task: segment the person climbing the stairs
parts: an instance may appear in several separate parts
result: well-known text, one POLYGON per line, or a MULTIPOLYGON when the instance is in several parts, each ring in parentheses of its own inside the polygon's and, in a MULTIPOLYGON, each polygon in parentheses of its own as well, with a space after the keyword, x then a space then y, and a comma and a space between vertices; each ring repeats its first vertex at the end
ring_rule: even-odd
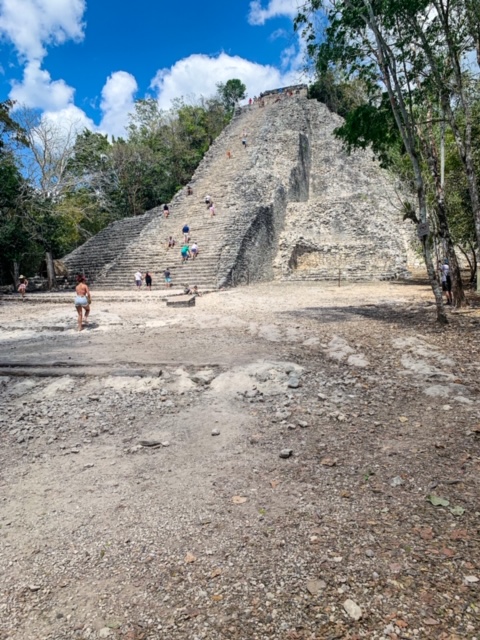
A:
POLYGON ((163 213, 165 218, 168 218, 169 216, 169 209, 168 204, 164 204, 163 209, 163 213))
POLYGON ((194 241, 190 249, 192 256, 192 260, 196 260, 195 259, 197 256, 199 251, 198 244, 195 242, 194 241))
POLYGON ((214 204, 212 201, 209 208, 210 213, 210 217, 214 217, 215 215, 215 209, 214 204))
POLYGON ((184 243, 188 243, 190 240, 189 234, 190 230, 189 226, 186 223, 183 227, 182 232, 184 236, 184 243))
POLYGON ((152 278, 151 274, 147 271, 145 275, 145 283, 148 290, 151 291, 152 283, 152 278))
POLYGON ((173 236, 169 236, 168 240, 167 241, 167 249, 174 248, 176 243, 175 238, 174 240, 173 236))
POLYGON ((172 286, 172 282, 171 273, 168 267, 164 270, 164 272, 165 286, 168 288, 172 286))
POLYGON ((211 203, 211 199, 210 195, 207 194, 204 200, 208 210, 208 207, 209 209, 211 203))
POLYGON ((244 130, 242 134, 242 144, 244 148, 245 150, 247 146, 247 132, 244 130))
POLYGON ((182 263, 185 263, 191 257, 192 257, 188 243, 186 243, 182 246, 181 251, 182 263))

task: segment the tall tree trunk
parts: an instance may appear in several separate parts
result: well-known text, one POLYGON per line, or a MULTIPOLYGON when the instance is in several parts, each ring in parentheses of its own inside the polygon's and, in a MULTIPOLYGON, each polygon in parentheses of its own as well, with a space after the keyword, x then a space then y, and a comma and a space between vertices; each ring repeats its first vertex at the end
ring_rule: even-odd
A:
POLYGON ((18 261, 14 260, 13 263, 13 279, 14 283, 15 291, 18 289, 19 283, 20 267, 18 261))
MULTIPOLYGON (((427 209, 425 193, 425 185, 415 140, 415 123, 410 114, 404 99, 402 82, 398 79, 396 61, 382 34, 381 29, 370 0, 362 0, 369 16, 364 20, 374 34, 376 45, 376 54, 378 66, 381 72, 382 78, 388 93, 393 115, 412 166, 419 207, 420 222, 427 222, 427 209)), ((429 279, 436 302, 437 320, 440 324, 449 324, 443 303, 443 298, 432 257, 425 236, 422 240, 423 253, 429 279)), ((354 8, 349 0, 345 2, 354 8)))
POLYGON ((437 316, 437 321, 441 324, 448 324, 448 320, 444 308, 442 291, 439 284, 436 271, 426 237, 422 238, 422 245, 423 253, 429 279, 434 295, 436 304, 437 316))
POLYGON ((47 251, 45 255, 46 261, 47 273, 48 289, 51 290, 57 287, 55 271, 52 252, 47 251))
POLYGON ((435 189, 436 207, 436 211, 438 222, 438 232, 444 243, 446 252, 449 262, 450 272, 452 280, 453 298, 453 305, 457 308, 466 307, 468 303, 466 299, 461 276, 461 273, 450 232, 448 221, 446 213, 444 187, 442 182, 438 152, 432 125, 432 112, 431 105, 429 105, 427 116, 427 136, 423 135, 422 131, 417 126, 417 133, 421 142, 427 162, 433 181, 435 189))

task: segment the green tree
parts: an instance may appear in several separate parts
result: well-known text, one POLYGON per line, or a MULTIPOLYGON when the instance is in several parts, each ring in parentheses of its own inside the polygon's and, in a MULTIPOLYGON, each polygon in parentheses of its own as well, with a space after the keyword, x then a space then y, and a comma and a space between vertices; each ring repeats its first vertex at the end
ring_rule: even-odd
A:
MULTIPOLYGON (((435 21, 435 0, 430 3, 424 0, 384 0, 380 3, 370 0, 336 0, 327 3, 322 0, 310 0, 305 7, 314 13, 321 10, 327 14, 327 25, 322 40, 318 39, 309 15, 305 11, 298 16, 296 24, 300 29, 306 24, 310 53, 315 59, 319 72, 325 72, 330 68, 338 69, 350 78, 362 80, 367 90, 369 110, 359 106, 350 119, 351 140, 355 140, 356 115, 363 115, 363 134, 370 135, 364 119, 369 119, 375 131, 375 111, 383 104, 388 104, 405 151, 410 161, 418 204, 420 222, 426 222, 428 210, 427 195, 429 174, 435 185, 436 202, 435 207, 441 230, 452 258, 453 274, 458 284, 457 293, 461 303, 461 282, 445 213, 443 184, 439 183, 438 156, 435 137, 431 125, 436 85, 432 80, 435 76, 432 59, 426 55, 427 47, 418 45, 419 40, 426 34, 428 44, 440 44, 441 21, 435 21), (434 29, 430 29, 433 17, 434 29)), ((437 280, 429 243, 424 240, 423 245, 425 262, 437 305, 437 317, 440 322, 446 322, 441 293, 437 280)), ((447 37, 444 31, 444 46, 447 37)), ((441 105, 447 111, 442 99, 441 105)))
POLYGON ((246 98, 246 86, 238 79, 231 79, 224 83, 217 83, 216 87, 221 100, 226 110, 230 112, 233 111, 238 102, 246 98))

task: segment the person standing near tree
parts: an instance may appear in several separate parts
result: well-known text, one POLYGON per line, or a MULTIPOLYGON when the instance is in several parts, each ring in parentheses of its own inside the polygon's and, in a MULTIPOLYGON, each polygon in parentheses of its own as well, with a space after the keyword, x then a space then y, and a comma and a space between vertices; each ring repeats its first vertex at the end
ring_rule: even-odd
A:
POLYGON ((439 270, 441 278, 442 289, 446 296, 446 304, 451 306, 453 302, 452 295, 452 284, 448 259, 445 259, 443 264, 439 263, 439 270))

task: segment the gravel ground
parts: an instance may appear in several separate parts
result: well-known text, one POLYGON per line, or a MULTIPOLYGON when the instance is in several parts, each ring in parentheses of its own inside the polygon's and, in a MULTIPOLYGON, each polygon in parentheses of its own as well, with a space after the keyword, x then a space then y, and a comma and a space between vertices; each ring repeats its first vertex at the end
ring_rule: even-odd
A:
POLYGON ((429 288, 416 284, 387 283, 336 287, 316 284, 261 284, 202 296, 194 308, 167 308, 156 293, 94 294, 90 326, 77 334, 74 308, 40 296, 0 303, 0 638, 11 640, 123 639, 128 640, 399 639, 480 640, 480 483, 479 308, 451 314, 448 328, 437 327, 429 288))

